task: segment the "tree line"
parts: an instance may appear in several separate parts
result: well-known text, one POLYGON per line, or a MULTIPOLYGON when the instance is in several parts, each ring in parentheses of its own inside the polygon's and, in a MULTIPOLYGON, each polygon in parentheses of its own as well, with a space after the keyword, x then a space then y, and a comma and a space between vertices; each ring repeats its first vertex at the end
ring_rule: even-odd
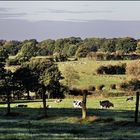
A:
POLYGON ((129 37, 119 38, 90 38, 82 39, 79 37, 68 37, 70 38, 56 39, 58 40, 47 39, 39 42, 35 39, 26 40, 22 41, 17 41, 11 40, 13 41, 0 40, 0 54, 1 58, 4 54, 5 57, 9 55, 15 56, 14 62, 24 62, 30 59, 31 57, 36 56, 48 56, 52 55, 57 56, 58 60, 62 57, 64 58, 62 60, 67 57, 75 57, 77 58, 91 56, 92 53, 105 53, 109 54, 113 53, 118 54, 125 54, 136 53, 140 54, 140 40, 129 37))

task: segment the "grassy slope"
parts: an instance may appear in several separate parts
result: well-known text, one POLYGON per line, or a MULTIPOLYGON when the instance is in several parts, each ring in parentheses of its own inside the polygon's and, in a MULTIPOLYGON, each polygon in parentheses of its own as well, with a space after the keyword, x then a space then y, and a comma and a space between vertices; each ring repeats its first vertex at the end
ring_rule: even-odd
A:
POLYGON ((130 77, 127 75, 96 75, 96 69, 101 65, 106 65, 111 64, 113 65, 121 63, 129 63, 130 61, 131 60, 121 61, 96 61, 84 59, 83 59, 80 61, 75 62, 77 61, 62 62, 58 63, 59 68, 62 73, 63 74, 65 67, 69 65, 72 67, 74 67, 75 70, 78 71, 79 75, 80 75, 80 79, 78 83, 73 86, 80 87, 87 87, 91 85, 96 86, 101 85, 99 84, 104 84, 106 87, 106 89, 109 89, 110 84, 118 84, 125 80, 129 79, 130 77))

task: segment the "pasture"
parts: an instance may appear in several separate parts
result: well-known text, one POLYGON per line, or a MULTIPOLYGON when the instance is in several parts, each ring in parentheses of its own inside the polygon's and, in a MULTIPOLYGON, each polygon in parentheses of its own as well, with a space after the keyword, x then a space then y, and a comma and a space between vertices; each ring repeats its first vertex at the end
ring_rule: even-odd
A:
POLYGON ((81 120, 81 109, 73 108, 73 103, 72 105, 74 99, 81 99, 81 97, 68 98, 59 103, 54 103, 55 99, 48 99, 46 104, 51 106, 51 108, 48 108, 48 117, 44 118, 41 117, 43 112, 42 108, 39 108, 42 104, 41 100, 26 101, 19 101, 11 104, 12 110, 10 111, 15 112, 12 116, 5 116, 5 110, 6 104, 0 104, 0 139, 13 140, 21 140, 19 139, 31 140, 66 139, 139 139, 140 135, 139 130, 140 132, 140 124, 134 124, 134 118, 135 100, 126 102, 126 97, 113 97, 107 98, 114 104, 115 108, 105 109, 100 109, 99 102, 101 100, 105 100, 105 98, 91 96, 87 98, 87 116, 88 116, 86 120, 81 120), (14 107, 18 104, 24 104, 28 105, 28 108, 18 108, 14 107))
MULTIPOLYGON (((103 65, 107 65, 111 64, 112 65, 116 65, 121 63, 125 63, 127 64, 134 60, 130 60, 114 61, 99 61, 89 60, 85 58, 84 58, 77 61, 73 61, 61 62, 58 63, 59 68, 63 76, 65 69, 65 67, 70 66, 74 68, 78 73, 80 77, 79 81, 73 85, 74 87, 83 88, 87 88, 89 86, 96 86, 94 87, 101 85, 101 84, 105 85, 106 90, 109 90, 110 85, 113 84, 120 84, 122 82, 131 78, 129 75, 98 75, 96 74, 96 70, 99 66, 103 65)), ((64 83, 65 83, 65 80, 61 81, 64 83)))

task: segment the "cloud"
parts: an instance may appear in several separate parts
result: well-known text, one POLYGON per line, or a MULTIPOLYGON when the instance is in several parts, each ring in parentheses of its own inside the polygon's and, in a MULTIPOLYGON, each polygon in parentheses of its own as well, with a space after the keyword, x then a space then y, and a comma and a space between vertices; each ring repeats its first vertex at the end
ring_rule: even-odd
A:
POLYGON ((12 17, 18 17, 25 16, 27 14, 25 13, 0 13, 0 18, 12 18, 10 17, 14 18, 12 17))
POLYGON ((8 8, 4 8, 0 7, 0 12, 7 12, 8 10, 8 8))
POLYGON ((110 10, 81 10, 77 11, 67 10, 53 9, 49 9, 46 11, 39 11, 43 13, 44 12, 55 13, 59 13, 62 14, 60 13, 66 14, 64 13, 69 14, 83 14, 96 13, 111 13, 114 11, 110 10))
POLYGON ((4 8, 0 7, 0 19, 6 18, 17 17, 25 16, 27 14, 25 13, 21 12, 17 13, 19 12, 15 13, 11 12, 11 9, 13 8, 4 8))

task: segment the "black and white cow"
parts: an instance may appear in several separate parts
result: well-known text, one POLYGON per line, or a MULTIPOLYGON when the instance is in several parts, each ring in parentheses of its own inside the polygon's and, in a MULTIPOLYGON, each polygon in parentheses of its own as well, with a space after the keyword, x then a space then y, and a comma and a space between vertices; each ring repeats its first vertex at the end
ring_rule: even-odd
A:
POLYGON ((58 103, 62 102, 62 99, 58 99, 53 102, 58 103))
POLYGON ((80 100, 74 100, 73 103, 73 107, 76 108, 82 108, 82 101, 80 100))
POLYGON ((133 96, 129 96, 131 97, 127 97, 126 101, 133 101, 133 96))

